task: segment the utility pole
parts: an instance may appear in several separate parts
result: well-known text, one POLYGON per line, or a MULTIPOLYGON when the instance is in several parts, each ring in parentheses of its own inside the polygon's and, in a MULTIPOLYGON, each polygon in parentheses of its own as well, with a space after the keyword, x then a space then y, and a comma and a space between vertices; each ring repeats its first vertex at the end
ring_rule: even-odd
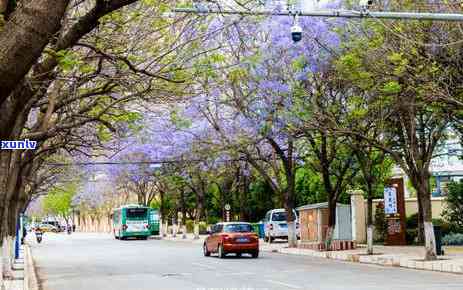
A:
POLYGON ((409 12, 376 12, 365 9, 359 11, 342 9, 324 10, 302 11, 281 11, 259 10, 237 10, 210 8, 206 5, 202 5, 197 8, 177 8, 173 9, 173 13, 208 14, 228 15, 255 16, 294 16, 296 15, 308 17, 321 17, 356 18, 368 18, 406 20, 423 20, 446 21, 451 21, 458 22, 463 21, 463 14, 453 13, 431 13, 409 12))

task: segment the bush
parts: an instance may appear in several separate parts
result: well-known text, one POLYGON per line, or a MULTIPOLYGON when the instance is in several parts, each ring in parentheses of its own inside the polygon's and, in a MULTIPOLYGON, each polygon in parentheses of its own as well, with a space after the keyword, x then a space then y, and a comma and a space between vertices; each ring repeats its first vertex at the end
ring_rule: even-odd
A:
POLYGON ((418 227, 418 213, 414 213, 416 214, 411 215, 406 218, 406 228, 409 229, 417 229, 418 227))
POLYGON ((442 219, 438 218, 440 219, 433 219, 432 221, 434 226, 440 226, 442 235, 443 236, 449 235, 451 232, 451 225, 447 222, 442 219))
POLYGON ((207 223, 205 222, 199 222, 199 234, 207 234, 207 223))
POLYGON ((412 245, 417 244, 418 229, 408 229, 407 227, 406 232, 406 241, 408 245, 412 245))
POLYGON ((207 222, 209 224, 215 224, 219 222, 220 222, 221 219, 219 217, 213 216, 209 216, 207 222))
POLYGON ((448 188, 448 194, 446 198, 447 206, 443 213, 445 220, 449 222, 452 231, 457 232, 463 232, 463 216, 462 212, 463 206, 463 179, 458 182, 453 182, 449 183, 448 188))
POLYGON ((463 246, 463 234, 459 233, 452 233, 447 235, 442 238, 442 243, 445 245, 454 245, 463 246))
POLYGON ((192 220, 186 220, 185 224, 186 226, 187 233, 192 233, 194 228, 194 221, 192 220))

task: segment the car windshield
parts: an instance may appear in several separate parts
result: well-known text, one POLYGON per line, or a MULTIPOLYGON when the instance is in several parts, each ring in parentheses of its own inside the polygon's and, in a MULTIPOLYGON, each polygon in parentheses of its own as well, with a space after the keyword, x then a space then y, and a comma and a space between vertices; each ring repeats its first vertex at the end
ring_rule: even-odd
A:
MULTIPOLYGON (((286 218, 287 216, 285 211, 281 211, 283 212, 274 212, 272 217, 272 221, 286 221, 286 218)), ((294 211, 293 213, 293 219, 296 220, 297 220, 298 217, 297 216, 294 211)))
POLYGON ((126 210, 128 211, 127 212, 126 217, 129 218, 142 218, 146 217, 147 209, 145 208, 130 208, 126 210))
POLYGON ((250 224, 230 224, 224 226, 224 232, 232 233, 237 232, 252 232, 253 230, 250 224))
POLYGON ((286 212, 274 212, 272 216, 272 221, 286 221, 286 216, 287 218, 286 212))

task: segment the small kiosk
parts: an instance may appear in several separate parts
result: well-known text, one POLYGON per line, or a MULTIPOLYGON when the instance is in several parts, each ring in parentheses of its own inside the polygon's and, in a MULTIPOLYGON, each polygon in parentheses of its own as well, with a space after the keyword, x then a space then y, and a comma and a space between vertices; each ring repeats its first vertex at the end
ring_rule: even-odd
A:
MULTIPOLYGON (((328 202, 312 204, 299 207, 298 209, 300 220, 300 233, 301 239, 298 247, 319 250, 325 250, 325 243, 328 226, 328 202)), ((351 209, 350 205, 340 204, 338 203, 336 207, 336 224, 333 235, 333 239, 330 250, 345 250, 355 248, 355 244, 352 240, 351 209)))

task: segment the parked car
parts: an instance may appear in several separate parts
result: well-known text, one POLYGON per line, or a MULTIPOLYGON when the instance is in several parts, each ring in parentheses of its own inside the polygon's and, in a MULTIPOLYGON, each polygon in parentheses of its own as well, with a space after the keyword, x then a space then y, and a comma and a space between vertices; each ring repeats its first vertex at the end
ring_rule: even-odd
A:
POLYGON ((37 227, 40 229, 44 232, 55 232, 55 233, 59 232, 59 229, 57 227, 50 224, 41 224, 37 227))
MULTIPOLYGON (((263 221, 264 225, 264 241, 273 242, 276 238, 283 239, 288 239, 288 234, 287 215, 285 209, 272 209, 266 213, 265 217, 263 221)), ((299 239, 300 234, 299 227, 299 222, 298 217, 295 210, 293 210, 294 219, 296 223, 296 234, 299 239)))
POLYGON ((42 224, 50 225, 56 228, 58 232, 63 231, 64 231, 64 229, 60 224, 58 221, 53 221, 47 220, 49 221, 42 221, 42 224))
POLYGON ((257 258, 259 254, 259 239, 252 226, 250 223, 240 222, 226 222, 222 223, 218 223, 211 227, 211 230, 203 245, 203 250, 204 256, 209 256, 213 253, 217 253, 219 258, 223 258, 230 253, 235 253, 238 257, 245 253, 251 254, 252 258, 257 258))

